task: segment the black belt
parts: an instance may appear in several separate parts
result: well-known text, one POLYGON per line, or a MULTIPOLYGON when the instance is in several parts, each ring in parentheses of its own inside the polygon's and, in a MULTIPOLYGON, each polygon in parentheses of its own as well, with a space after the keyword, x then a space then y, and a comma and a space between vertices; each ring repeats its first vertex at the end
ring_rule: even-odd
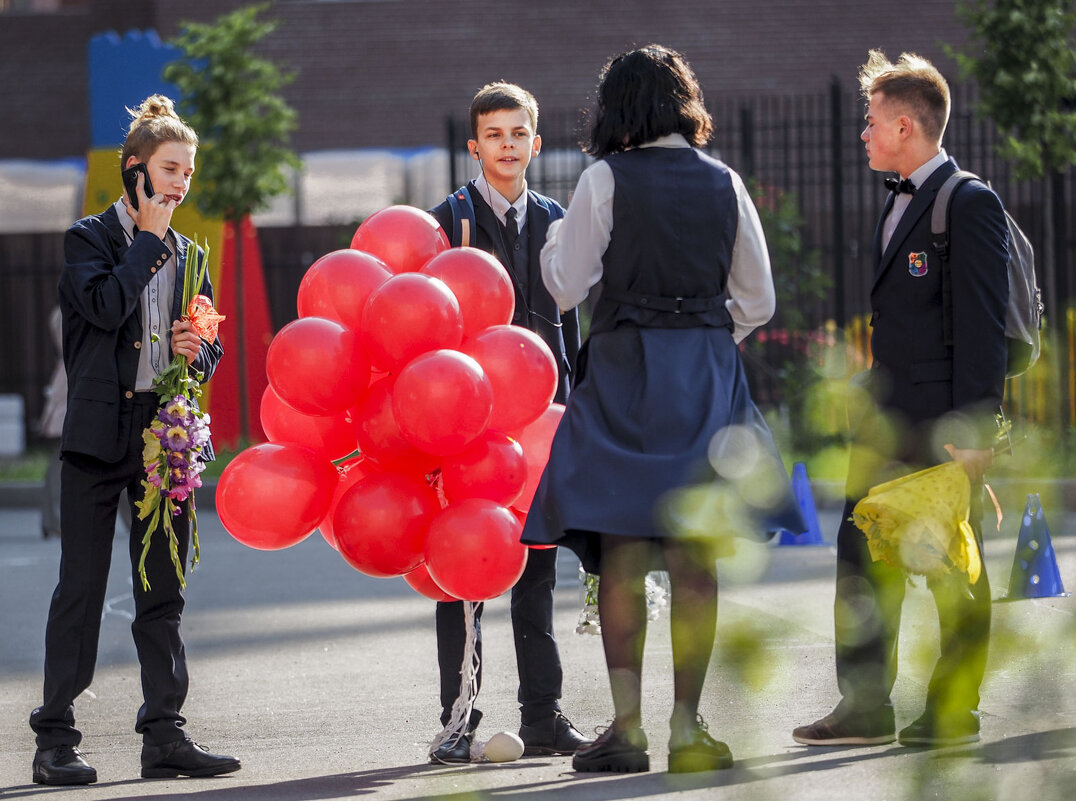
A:
POLYGON ((669 297, 643 294, 630 291, 605 287, 602 291, 601 299, 614 302, 662 312, 696 314, 723 307, 728 296, 724 295, 703 298, 669 297))

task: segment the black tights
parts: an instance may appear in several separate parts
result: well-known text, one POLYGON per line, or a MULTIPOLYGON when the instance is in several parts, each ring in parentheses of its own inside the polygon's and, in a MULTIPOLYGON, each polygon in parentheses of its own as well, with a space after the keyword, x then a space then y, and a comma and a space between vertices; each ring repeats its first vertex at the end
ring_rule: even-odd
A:
POLYGON ((671 721, 674 731, 694 726, 704 682, 715 640, 717 609, 717 579, 715 554, 707 544, 673 538, 657 541, 602 534, 601 539, 601 579, 599 585, 599 607, 603 642, 615 710, 614 729, 623 730, 641 726, 641 675, 647 620, 644 577, 660 556, 669 574, 671 587, 671 628, 674 671, 674 707, 671 721))

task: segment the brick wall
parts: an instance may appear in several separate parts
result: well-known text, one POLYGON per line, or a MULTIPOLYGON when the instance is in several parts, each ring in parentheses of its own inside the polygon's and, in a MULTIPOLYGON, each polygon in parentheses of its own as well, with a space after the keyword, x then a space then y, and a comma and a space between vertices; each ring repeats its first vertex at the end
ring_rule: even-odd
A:
MULTIPOLYGON (((414 147, 444 143, 446 116, 463 113, 474 91, 485 82, 505 78, 532 89, 544 110, 570 113, 587 104, 600 66, 611 54, 654 40, 681 50, 691 61, 708 98, 747 93, 778 94, 822 90, 835 75, 850 84, 869 47, 881 47, 892 56, 907 48, 932 59, 952 78, 956 74, 940 43, 965 41, 964 27, 954 18, 953 4, 927 0, 906 0, 895 15, 891 3, 863 0, 850 15, 845 0, 682 0, 676 4, 625 0, 549 0, 520 5, 481 1, 397 0, 319 2, 279 0, 272 11, 280 26, 262 45, 263 54, 298 73, 284 94, 300 114, 300 128, 292 142, 299 151, 387 146, 414 147)), ((154 27, 163 39, 175 35, 185 19, 210 20, 246 0, 93 0, 83 12, 34 16, 0 15, 0 158, 45 158, 83 154, 87 148, 86 43, 97 32, 154 27)))

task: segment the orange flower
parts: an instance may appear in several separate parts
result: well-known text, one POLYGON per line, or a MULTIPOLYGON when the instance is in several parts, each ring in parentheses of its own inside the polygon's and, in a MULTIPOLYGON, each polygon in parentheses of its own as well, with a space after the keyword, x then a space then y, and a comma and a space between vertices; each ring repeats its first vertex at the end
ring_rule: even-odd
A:
POLYGON ((186 316, 190 321, 198 334, 204 339, 211 344, 215 342, 220 322, 226 319, 225 315, 220 315, 213 306, 212 302, 206 295, 196 295, 191 300, 187 308, 186 316))

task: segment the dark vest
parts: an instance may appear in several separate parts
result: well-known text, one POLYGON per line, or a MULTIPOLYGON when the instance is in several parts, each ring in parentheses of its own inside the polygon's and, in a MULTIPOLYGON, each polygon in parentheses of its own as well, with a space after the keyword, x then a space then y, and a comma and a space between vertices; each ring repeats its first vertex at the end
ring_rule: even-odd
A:
POLYGON ((732 328, 731 318, 725 307, 727 281, 738 224, 738 202, 727 166, 693 148, 649 147, 613 154, 605 158, 614 175, 613 226, 610 243, 603 257, 602 291, 593 315, 591 332, 608 331, 623 323, 646 327, 681 328, 704 326, 732 328))

